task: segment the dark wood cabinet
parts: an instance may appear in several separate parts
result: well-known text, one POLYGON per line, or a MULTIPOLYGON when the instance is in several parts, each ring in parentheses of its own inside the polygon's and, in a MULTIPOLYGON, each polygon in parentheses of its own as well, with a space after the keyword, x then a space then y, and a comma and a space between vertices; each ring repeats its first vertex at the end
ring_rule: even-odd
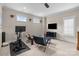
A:
POLYGON ((79 50, 79 32, 77 32, 77 50, 79 50))

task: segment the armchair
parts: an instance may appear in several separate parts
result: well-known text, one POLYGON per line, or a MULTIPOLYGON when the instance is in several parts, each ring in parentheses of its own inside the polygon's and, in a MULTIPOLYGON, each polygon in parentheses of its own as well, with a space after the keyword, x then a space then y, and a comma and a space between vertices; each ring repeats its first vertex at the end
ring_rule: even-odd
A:
POLYGON ((33 37, 29 34, 25 36, 29 39, 28 40, 32 41, 31 42, 31 45, 33 45, 33 37))

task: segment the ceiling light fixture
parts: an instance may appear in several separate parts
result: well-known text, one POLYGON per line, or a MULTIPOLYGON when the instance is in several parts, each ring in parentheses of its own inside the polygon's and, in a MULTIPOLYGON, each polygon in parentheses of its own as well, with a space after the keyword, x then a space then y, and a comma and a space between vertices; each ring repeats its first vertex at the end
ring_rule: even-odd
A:
POLYGON ((26 7, 23 8, 26 9, 26 7))

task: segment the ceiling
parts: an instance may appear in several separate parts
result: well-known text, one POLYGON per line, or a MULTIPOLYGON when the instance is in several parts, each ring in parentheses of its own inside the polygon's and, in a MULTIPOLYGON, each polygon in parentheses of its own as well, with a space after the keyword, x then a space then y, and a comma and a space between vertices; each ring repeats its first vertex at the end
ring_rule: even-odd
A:
POLYGON ((77 3, 48 3, 50 7, 48 8, 47 9, 44 5, 44 3, 3 3, 0 5, 6 6, 15 10, 27 13, 32 14, 38 16, 47 16, 52 14, 55 13, 63 11, 74 8, 79 6, 79 4, 77 3))

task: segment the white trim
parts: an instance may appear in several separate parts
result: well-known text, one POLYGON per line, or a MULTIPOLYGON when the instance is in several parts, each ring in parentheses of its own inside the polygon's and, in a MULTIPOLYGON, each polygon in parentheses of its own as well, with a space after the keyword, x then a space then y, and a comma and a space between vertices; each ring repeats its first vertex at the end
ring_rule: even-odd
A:
POLYGON ((27 22, 27 17, 25 16, 17 15, 16 17, 16 21, 25 22, 27 22), (20 17, 23 18, 21 17, 26 17, 24 19, 20 19, 20 17))
POLYGON ((75 23, 76 17, 74 16, 70 16, 62 18, 65 20, 69 19, 67 20, 72 19, 74 19, 74 31, 73 36, 65 35, 64 33, 64 36, 69 37, 73 37, 73 38, 76 43, 76 27, 75 23))

